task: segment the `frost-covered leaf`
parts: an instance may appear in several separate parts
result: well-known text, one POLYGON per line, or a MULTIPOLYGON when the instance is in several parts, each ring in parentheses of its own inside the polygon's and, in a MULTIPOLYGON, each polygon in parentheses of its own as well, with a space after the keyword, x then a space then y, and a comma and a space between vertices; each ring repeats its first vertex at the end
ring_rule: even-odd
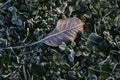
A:
POLYGON ((103 38, 97 34, 95 33, 91 33, 89 36, 89 40, 92 42, 97 44, 99 42, 103 41, 103 38))
POLYGON ((9 7, 8 9, 12 14, 12 19, 11 20, 12 24, 14 24, 18 26, 22 26, 22 24, 23 24, 21 19, 18 18, 17 13, 17 9, 14 7, 9 7))
POLYGON ((77 35, 77 33, 81 32, 82 30, 83 32, 83 23, 80 19, 76 18, 69 18, 67 19, 62 19, 57 22, 57 26, 55 28, 52 32, 48 34, 48 38, 47 36, 46 39, 42 42, 50 46, 60 46, 58 45, 62 44, 62 42, 69 43, 67 42, 74 41, 77 35))

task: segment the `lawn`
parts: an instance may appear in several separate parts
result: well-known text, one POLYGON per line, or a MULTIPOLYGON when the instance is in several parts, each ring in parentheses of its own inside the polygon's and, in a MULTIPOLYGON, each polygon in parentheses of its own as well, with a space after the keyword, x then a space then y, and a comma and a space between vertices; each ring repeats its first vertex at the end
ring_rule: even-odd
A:
POLYGON ((0 80, 120 80, 120 0, 0 0, 0 80))

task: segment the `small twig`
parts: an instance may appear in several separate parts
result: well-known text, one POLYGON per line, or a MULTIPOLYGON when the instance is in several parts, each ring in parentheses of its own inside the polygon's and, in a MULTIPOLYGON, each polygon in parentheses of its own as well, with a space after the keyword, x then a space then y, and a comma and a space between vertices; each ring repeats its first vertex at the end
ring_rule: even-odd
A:
POLYGON ((94 23, 94 32, 97 33, 96 25, 94 23))
POLYGON ((72 67, 70 68, 73 69, 79 65, 79 62, 78 62, 72 67))
POLYGON ((7 0, 1 7, 0 5, 0 9, 4 7, 6 5, 12 1, 13 0, 7 0))
POLYGON ((106 58, 106 59, 99 63, 99 65, 102 65, 110 59, 110 55, 109 54, 106 58))
POLYGON ((119 64, 117 63, 116 63, 113 68, 111 72, 113 72, 117 66, 119 64))

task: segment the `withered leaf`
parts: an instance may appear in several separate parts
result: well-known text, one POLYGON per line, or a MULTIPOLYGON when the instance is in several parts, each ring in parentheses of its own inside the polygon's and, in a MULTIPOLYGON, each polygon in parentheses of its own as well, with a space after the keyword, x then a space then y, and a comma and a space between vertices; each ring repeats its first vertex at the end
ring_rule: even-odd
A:
POLYGON ((52 32, 48 34, 48 36, 36 42, 34 42, 30 44, 26 44, 23 46, 8 47, 4 48, 0 48, 0 50, 5 49, 9 49, 13 48, 14 49, 18 49, 26 47, 32 46, 39 43, 44 43, 50 46, 52 46, 56 47, 60 45, 60 43, 61 45, 63 41, 65 43, 72 41, 74 41, 77 35, 77 33, 84 31, 83 30, 83 26, 84 24, 80 19, 76 18, 70 18, 66 19, 62 19, 58 20, 57 25, 53 31, 52 32))
POLYGON ((84 24, 80 19, 76 18, 69 18, 65 19, 62 19, 58 20, 57 24, 55 28, 52 32, 50 32, 46 38, 46 40, 45 38, 42 42, 50 46, 60 46, 58 45, 62 44, 62 42, 67 43, 71 41, 74 41, 77 35, 77 33, 81 32, 82 30, 83 32, 83 26, 84 24))

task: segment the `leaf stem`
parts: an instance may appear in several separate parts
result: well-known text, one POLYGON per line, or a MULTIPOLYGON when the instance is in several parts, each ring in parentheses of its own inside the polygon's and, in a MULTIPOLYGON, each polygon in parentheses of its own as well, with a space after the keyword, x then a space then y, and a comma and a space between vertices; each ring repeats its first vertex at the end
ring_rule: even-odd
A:
POLYGON ((4 7, 6 5, 12 1, 13 0, 7 0, 1 7, 0 5, 0 9, 4 7))
POLYGON ((65 32, 70 30, 75 29, 85 24, 81 22, 82 23, 78 25, 78 26, 67 29, 52 35, 50 35, 38 41, 34 42, 30 44, 24 44, 26 45, 12 47, 0 48, 0 50, 7 49, 12 49, 10 48, 14 49, 18 49, 27 47, 32 46, 39 43, 43 43, 45 40, 58 35, 65 32))

